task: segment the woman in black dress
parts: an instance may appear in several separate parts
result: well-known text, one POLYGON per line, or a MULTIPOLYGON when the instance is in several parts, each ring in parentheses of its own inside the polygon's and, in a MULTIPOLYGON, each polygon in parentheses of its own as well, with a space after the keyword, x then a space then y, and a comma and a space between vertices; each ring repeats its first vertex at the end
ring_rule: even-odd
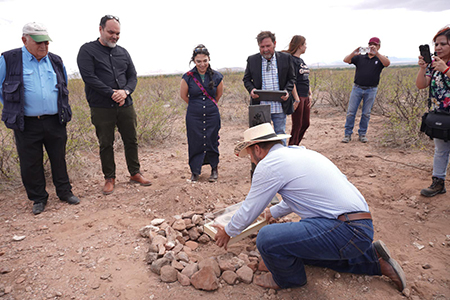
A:
POLYGON ((201 168, 203 164, 210 164, 212 169, 209 179, 210 182, 214 182, 218 179, 219 147, 219 132, 221 125, 218 102, 223 93, 223 74, 211 69, 209 52, 205 46, 200 44, 194 49, 190 63, 195 62, 195 67, 182 76, 180 91, 180 96, 188 105, 186 116, 186 125, 188 142, 189 160, 189 164, 191 171, 191 182, 197 182, 201 173, 201 168))

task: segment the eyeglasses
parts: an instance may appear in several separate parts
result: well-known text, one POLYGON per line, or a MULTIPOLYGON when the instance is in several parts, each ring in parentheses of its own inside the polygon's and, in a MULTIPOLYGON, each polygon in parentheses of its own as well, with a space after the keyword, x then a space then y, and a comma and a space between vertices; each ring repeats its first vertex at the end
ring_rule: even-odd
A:
POLYGON ((205 47, 197 47, 199 48, 195 48, 194 51, 195 53, 208 52, 207 48, 205 47))

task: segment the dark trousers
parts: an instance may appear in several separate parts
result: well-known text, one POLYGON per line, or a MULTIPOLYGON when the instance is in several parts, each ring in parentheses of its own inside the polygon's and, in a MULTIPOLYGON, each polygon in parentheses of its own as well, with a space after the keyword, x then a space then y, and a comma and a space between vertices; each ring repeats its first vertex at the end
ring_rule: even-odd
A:
POLYGON ((71 189, 72 189, 67 172, 66 162, 65 158, 66 150, 67 135, 66 126, 59 123, 57 115, 53 115, 42 119, 25 117, 25 128, 23 132, 19 130, 14 130, 16 145, 20 162, 21 177, 29 199, 36 203, 46 203, 49 195, 46 190, 46 183, 43 164, 43 147, 44 145, 51 165, 52 178, 57 195, 60 199, 66 198, 72 195, 71 189))
POLYGON ((114 159, 114 150, 115 128, 117 127, 124 144, 125 156, 129 173, 132 176, 140 172, 140 166, 138 156, 138 148, 136 128, 137 126, 137 118, 133 105, 125 107, 103 108, 91 107, 91 120, 96 129, 96 134, 99 140, 100 152, 100 157, 102 166, 102 170, 105 178, 116 178, 116 167, 114 159))
POLYGON ((310 97, 300 97, 301 102, 299 104, 297 108, 291 116, 292 120, 292 124, 291 137, 289 140, 289 145, 299 145, 304 135, 310 124, 310 97))

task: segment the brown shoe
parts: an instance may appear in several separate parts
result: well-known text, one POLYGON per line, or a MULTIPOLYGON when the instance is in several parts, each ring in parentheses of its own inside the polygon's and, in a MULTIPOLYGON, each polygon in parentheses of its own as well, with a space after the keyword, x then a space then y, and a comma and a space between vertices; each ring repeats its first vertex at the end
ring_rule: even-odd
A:
POLYGON ((115 179, 113 178, 106 178, 105 180, 105 184, 103 188, 103 193, 104 195, 108 195, 112 193, 113 193, 115 185, 115 179))
POLYGON ((373 243, 375 249, 379 258, 380 267, 382 275, 389 277, 397 287, 401 293, 406 287, 406 278, 403 270, 397 261, 396 261, 390 257, 390 253, 383 241, 378 240, 373 243))
POLYGON ((153 184, 150 181, 143 177, 141 173, 138 173, 130 177, 130 181, 136 183, 138 183, 143 186, 149 186, 153 184))
POLYGON ((273 279, 272 275, 270 272, 258 276, 258 275, 255 276, 254 281, 255 284, 262 287, 277 290, 281 289, 280 288, 273 279))

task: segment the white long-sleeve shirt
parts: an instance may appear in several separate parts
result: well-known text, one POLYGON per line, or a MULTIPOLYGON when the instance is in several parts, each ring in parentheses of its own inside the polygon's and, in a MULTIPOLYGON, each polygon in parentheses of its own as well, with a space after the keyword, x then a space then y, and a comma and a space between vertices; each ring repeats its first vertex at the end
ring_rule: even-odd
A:
POLYGON ((254 171, 251 188, 244 202, 225 228, 226 233, 232 237, 238 235, 254 221, 264 210, 278 192, 282 197, 282 201, 270 209, 272 216, 277 218, 293 212, 299 215, 302 219, 320 217, 335 219, 341 214, 355 212, 368 212, 369 208, 364 198, 354 185, 348 181, 346 177, 329 159, 317 152, 296 146, 285 147, 279 144, 275 144, 264 158, 259 162, 254 171))

